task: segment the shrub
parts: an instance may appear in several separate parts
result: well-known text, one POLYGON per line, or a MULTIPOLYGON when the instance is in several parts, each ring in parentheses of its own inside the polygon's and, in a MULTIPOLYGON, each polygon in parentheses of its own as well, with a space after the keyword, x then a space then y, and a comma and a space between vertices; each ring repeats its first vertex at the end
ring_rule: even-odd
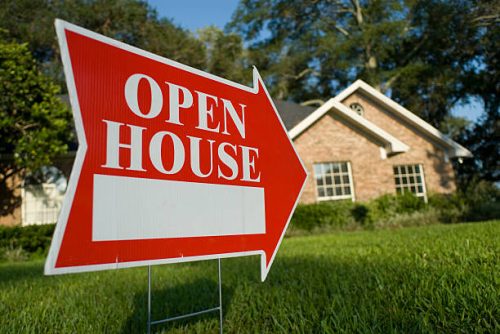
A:
POLYGON ((468 213, 466 217, 468 221, 479 221, 499 219, 500 217, 500 202, 489 202, 481 204, 471 208, 468 213))
POLYGON ((460 193, 455 193, 453 194, 430 194, 428 198, 428 203, 429 207, 433 209, 438 213, 439 217, 439 221, 443 223, 457 223, 463 221, 465 213, 467 210, 467 206, 463 197, 460 193))
POLYGON ((422 210, 425 208, 425 203, 423 199, 414 195, 413 193, 409 192, 404 193, 396 196, 397 209, 397 213, 407 213, 407 214, 422 210))
POLYGON ((433 194, 429 196, 429 206, 438 210, 440 215, 440 221, 446 223, 456 223, 462 221, 480 221, 500 218, 500 190, 494 184, 484 181, 471 181, 466 188, 453 194, 433 194))
POLYGON ((476 221, 494 219, 500 218, 500 189, 495 184, 481 180, 479 181, 472 181, 461 193, 467 206, 467 210, 465 214, 465 218, 470 221, 476 221))
POLYGON ((26 251, 21 248, 22 247, 15 248, 11 245, 12 246, 0 249, 0 258, 5 259, 5 260, 14 262, 15 261, 22 261, 28 259, 29 255, 26 251))
POLYGON ((288 235, 300 234, 299 231, 314 232, 337 230, 341 229, 346 230, 359 229, 357 228, 368 229, 387 227, 396 227, 426 225, 439 222, 440 210, 430 210, 422 199, 417 197, 411 193, 405 193, 400 195, 384 195, 365 203, 353 203, 350 201, 330 201, 298 206, 292 218, 291 231, 288 235))
POLYGON ((387 220, 398 215, 408 215, 414 212, 424 210, 426 206, 422 198, 418 198, 414 194, 407 192, 407 193, 396 195, 386 194, 366 203, 369 209, 369 216, 367 220, 371 225, 380 226, 387 220))
POLYGON ((7 250, 13 251, 19 249, 32 255, 46 255, 48 251, 55 226, 55 224, 49 224, 45 225, 33 225, 24 227, 20 226, 9 227, 5 226, 0 226, 0 249, 4 249, 4 257, 7 250))
POLYGON ((346 228, 353 225, 355 223, 350 211, 354 204, 350 201, 329 201, 327 202, 323 202, 311 204, 304 204, 298 205, 292 218, 291 227, 295 229, 310 231, 317 229, 339 229, 346 228))
POLYGON ((368 206, 362 203, 358 203, 354 205, 355 206, 351 209, 351 213, 356 222, 363 226, 369 227, 368 226, 373 226, 374 219, 373 215, 370 214, 370 210, 368 206))
POLYGON ((391 216, 397 214, 410 213, 421 210, 425 207, 425 202, 421 198, 417 197, 411 192, 407 192, 397 195, 391 195, 389 194, 383 195, 375 199, 370 202, 373 209, 377 210, 382 216, 391 216))
POLYGON ((440 221, 440 214, 438 210, 431 208, 419 211, 415 211, 410 213, 404 213, 392 216, 384 220, 380 220, 376 222, 374 228, 397 228, 415 226, 424 226, 434 224, 438 224, 440 221))

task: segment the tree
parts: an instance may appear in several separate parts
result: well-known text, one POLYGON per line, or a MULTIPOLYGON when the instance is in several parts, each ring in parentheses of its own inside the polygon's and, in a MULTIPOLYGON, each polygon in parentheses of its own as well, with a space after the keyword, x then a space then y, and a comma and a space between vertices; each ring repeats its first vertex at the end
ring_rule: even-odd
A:
POLYGON ((500 182, 500 118, 497 111, 496 115, 492 114, 485 114, 478 122, 461 134, 462 141, 471 151, 474 155, 472 159, 467 159, 456 163, 456 168, 458 171, 459 180, 462 186, 467 186, 469 182, 475 179, 480 179, 492 182, 500 182))
POLYGON ((206 71, 211 73, 236 82, 251 85, 252 83, 252 72, 249 65, 246 64, 246 55, 242 40, 239 35, 232 33, 226 34, 220 29, 214 26, 209 26, 198 31, 198 37, 200 41, 204 43, 206 51, 206 71))
MULTIPOLYGON (((406 39, 402 54, 411 54, 414 58, 407 69, 401 72, 401 80, 397 80, 397 84, 393 85, 392 97, 402 102, 411 109, 436 127, 440 127, 449 119, 451 109, 460 102, 468 99, 471 92, 464 88, 467 80, 463 75, 464 71, 480 66, 478 48, 480 44, 480 32, 476 25, 471 24, 472 18, 471 14, 478 6, 476 1, 460 0, 445 1, 441 0, 425 0, 416 2, 412 9, 414 26, 418 28, 415 34, 406 39)), ((396 68, 400 67, 407 62, 407 57, 399 58, 394 54, 396 68)))
POLYGON ((498 69, 500 68, 500 4, 496 1, 481 1, 470 14, 470 23, 477 31, 477 42, 474 49, 475 61, 478 65, 465 68, 462 72, 463 90, 469 95, 477 97, 481 100, 485 111, 481 118, 467 131, 462 134, 462 140, 472 151, 474 158, 457 165, 462 182, 466 187, 470 181, 478 178, 496 183, 500 182, 500 77, 498 69))
POLYGON ((383 0, 374 1, 352 0, 319 0, 315 2, 275 0, 247 0, 241 2, 233 18, 230 28, 242 33, 249 44, 249 54, 251 61, 261 68, 274 94, 278 97, 303 102, 312 99, 326 100, 360 77, 379 90, 390 93, 393 98, 434 125, 439 126, 451 108, 463 95, 462 84, 459 79, 461 69, 471 65, 474 56, 469 53, 475 46, 476 30, 469 25, 469 13, 474 7, 473 1, 461 0, 442 1, 436 0, 383 0))
POLYGON ((54 27, 55 18, 63 19, 91 30, 146 50, 201 69, 205 68, 205 51, 203 43, 199 41, 187 31, 174 25, 170 20, 158 18, 157 14, 145 1, 129 0, 4 0, 0 10, 0 28, 8 29, 10 37, 20 43, 26 42, 38 63, 42 65, 42 70, 64 87, 64 79, 54 27))
POLYGON ((41 74, 26 44, 10 43, 0 39, 0 199, 0 213, 11 212, 18 200, 14 194, 12 178, 29 172, 38 170, 41 166, 50 165, 54 158, 65 153, 71 136, 70 115, 69 111, 56 96, 60 89, 46 77, 41 74))

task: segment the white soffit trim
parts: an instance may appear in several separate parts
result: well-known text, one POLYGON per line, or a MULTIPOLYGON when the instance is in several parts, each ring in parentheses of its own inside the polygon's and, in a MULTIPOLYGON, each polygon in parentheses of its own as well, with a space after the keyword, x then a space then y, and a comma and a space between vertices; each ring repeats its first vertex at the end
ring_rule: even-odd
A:
POLYGON ((382 141, 387 144, 387 148, 390 153, 397 153, 409 151, 409 146, 405 144, 396 138, 356 113, 341 103, 332 98, 307 117, 288 132, 292 140, 294 139, 303 132, 315 122, 331 110, 344 117, 363 128, 382 141))
POLYGON ((422 130, 440 143, 449 148, 448 153, 451 157, 472 157, 472 153, 464 147, 447 137, 437 129, 413 113, 396 102, 363 81, 359 79, 335 97, 332 99, 340 103, 346 98, 359 89, 376 99, 389 108, 400 115, 421 130, 422 130))

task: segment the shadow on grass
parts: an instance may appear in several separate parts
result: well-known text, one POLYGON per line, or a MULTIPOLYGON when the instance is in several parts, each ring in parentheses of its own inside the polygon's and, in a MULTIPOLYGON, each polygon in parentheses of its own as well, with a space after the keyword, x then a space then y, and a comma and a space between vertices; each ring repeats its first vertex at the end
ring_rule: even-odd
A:
MULTIPOLYGON (((287 333, 301 332, 322 333, 345 331, 349 332, 364 331, 385 332, 395 329, 416 333, 423 329, 420 325, 422 318, 407 316, 416 305, 407 306, 404 300, 414 297, 415 289, 419 289, 419 282, 408 277, 414 275, 417 268, 412 269, 400 264, 369 259, 359 262, 344 261, 321 256, 307 257, 298 256, 277 259, 265 283, 259 281, 260 258, 256 257, 224 260, 223 286, 224 331, 228 333, 266 332, 287 333), (400 297, 395 293, 403 282, 407 285, 400 297), (237 304, 230 303, 236 293, 237 304)), ((199 278, 186 283, 174 283, 172 287, 162 289, 156 280, 162 281, 153 274, 152 309, 152 321, 216 307, 218 303, 218 285, 216 280, 199 278)), ((207 314, 177 321, 152 326, 152 332, 218 333, 218 312, 207 314)), ((147 289, 134 297, 134 310, 122 327, 120 333, 145 333, 147 323, 147 289)))
POLYGON ((265 283, 239 281, 239 272, 251 270, 256 271, 255 267, 246 265, 244 259, 235 259, 231 278, 228 274, 226 284, 233 286, 236 292, 231 312, 235 315, 235 322, 228 316, 227 333, 249 332, 270 333, 300 333, 373 332, 382 333, 395 332, 415 333, 439 331, 450 332, 489 332, 499 326, 498 290, 495 292, 493 276, 474 267, 466 267, 459 261, 454 266, 413 261, 376 256, 357 257, 352 259, 340 259, 319 255, 309 257, 299 256, 277 258, 265 283), (247 303, 241 303, 241 295, 250 296, 247 303))
POLYGON ((8 262, 0 263, 0 284, 11 282, 11 281, 18 282, 22 280, 26 280, 41 279, 43 276, 43 262, 39 261, 35 262, 8 262))
MULTIPOLYGON (((219 306, 218 281, 202 278, 183 284, 179 284, 173 287, 165 288, 158 288, 158 285, 153 282, 152 294, 151 316, 151 320, 154 321, 178 316, 213 308, 219 306)), ((146 333, 147 325, 147 288, 144 292, 137 294, 134 299, 134 310, 125 323, 120 332, 123 333, 146 333)), ((213 322, 218 329, 219 320, 219 311, 214 311, 208 313, 180 320, 154 325, 151 326, 151 333, 166 331, 195 325, 204 322, 202 326, 207 327, 206 322, 213 322)), ((224 314, 230 306, 233 290, 222 282, 222 301, 224 314)))

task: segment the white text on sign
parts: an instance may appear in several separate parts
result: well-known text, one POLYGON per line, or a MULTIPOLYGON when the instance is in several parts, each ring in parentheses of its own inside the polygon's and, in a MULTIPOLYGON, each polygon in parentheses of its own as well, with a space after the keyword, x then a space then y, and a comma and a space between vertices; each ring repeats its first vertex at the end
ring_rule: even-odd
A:
MULTIPOLYGON (((190 168, 191 172, 198 177, 206 178, 215 174, 220 179, 253 182, 259 182, 261 177, 258 167, 259 152, 257 148, 225 142, 219 142, 194 136, 186 136, 190 145, 185 145, 181 138, 175 133, 170 131, 158 131, 152 135, 149 144, 149 158, 156 171, 166 175, 174 175, 186 168, 190 168), (209 151, 210 162, 208 170, 202 171, 201 166, 202 146, 209 151), (167 164, 164 160, 163 156, 173 156, 167 164), (186 157, 189 153, 189 166, 186 166, 186 157)), ((182 119, 182 112, 197 112, 197 124, 195 128, 205 131, 219 133, 229 136, 228 123, 232 122, 240 137, 245 139, 245 104, 237 104, 237 109, 231 101, 198 91, 193 92, 182 86, 171 83, 165 82, 164 89, 168 89, 169 103, 168 109, 169 113, 164 122, 184 126, 182 119), (222 121, 215 122, 214 113, 222 113, 222 121), (193 108, 195 99, 197 108, 193 108)), ((145 127, 108 120, 102 120, 106 125, 106 162, 101 167, 145 172, 142 153, 144 133, 149 130, 145 127), (128 164, 120 164, 120 155, 121 149, 130 149, 130 160, 128 164), (130 137, 129 143, 120 142, 120 135, 121 131, 129 131, 130 137)), ((133 74, 128 78, 124 88, 125 97, 128 107, 135 115, 144 119, 153 119, 160 116, 164 108, 162 91, 159 84, 152 78, 144 74, 133 74), (141 110, 138 96, 139 84, 143 79, 147 82, 150 90, 151 100, 149 111, 141 110)))

